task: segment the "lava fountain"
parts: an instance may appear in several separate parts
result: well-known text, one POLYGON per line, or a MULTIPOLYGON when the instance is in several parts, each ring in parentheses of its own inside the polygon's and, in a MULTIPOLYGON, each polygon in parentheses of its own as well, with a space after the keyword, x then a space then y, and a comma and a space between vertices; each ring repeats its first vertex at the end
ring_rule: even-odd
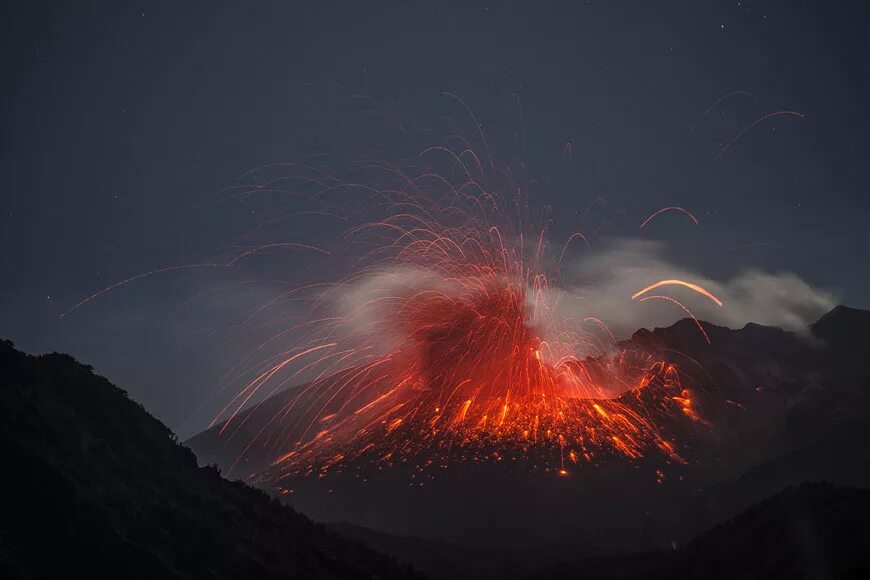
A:
MULTIPOLYGON (((266 482, 299 475, 317 475, 401 464, 428 471, 456 462, 513 460, 565 476, 576 465, 592 465, 616 455, 633 460, 654 452, 673 462, 684 461, 675 438, 689 425, 702 422, 692 392, 682 386, 677 368, 644 349, 618 344, 600 319, 568 316, 550 287, 567 248, 554 249, 548 241, 547 216, 528 217, 523 191, 480 160, 469 145, 453 150, 445 144, 423 152, 448 158, 450 167, 445 173, 429 165, 413 168, 368 158, 358 165, 366 175, 377 169, 378 179, 340 179, 325 169, 307 166, 293 180, 315 186, 314 200, 339 190, 362 192, 363 206, 381 215, 348 228, 337 247, 352 250, 350 274, 313 292, 309 319, 278 334, 273 340, 285 340, 292 330, 308 334, 262 367, 216 420, 222 436, 230 439, 239 435, 253 414, 243 411, 262 390, 276 391, 297 382, 302 371, 315 374, 310 382, 293 390, 280 409, 256 426, 239 460, 251 449, 268 448, 271 466, 257 477, 266 482)), ((714 300, 719 300, 691 282, 665 279, 637 293, 678 283, 714 300)))

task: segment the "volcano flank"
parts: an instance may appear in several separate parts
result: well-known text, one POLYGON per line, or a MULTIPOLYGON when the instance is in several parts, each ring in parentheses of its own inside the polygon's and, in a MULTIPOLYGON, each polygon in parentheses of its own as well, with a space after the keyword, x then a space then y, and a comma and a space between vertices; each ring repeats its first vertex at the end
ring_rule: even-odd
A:
MULTIPOLYGON (((841 307, 824 316, 806 336, 752 324, 738 331, 702 323, 711 342, 699 341, 695 321, 686 319, 664 329, 640 330, 610 354, 578 363, 589 381, 615 381, 629 386, 617 397, 603 398, 517 396, 514 428, 493 428, 491 421, 504 406, 503 397, 477 397, 470 406, 465 392, 439 410, 451 418, 448 429, 432 429, 432 414, 420 413, 399 422, 387 417, 356 432, 351 442, 326 440, 306 449, 294 413, 300 387, 286 390, 236 416, 236 429, 219 424, 188 442, 202 462, 214 462, 280 497, 318 520, 349 522, 395 534, 445 539, 470 545, 561 553, 567 549, 590 554, 645 547, 668 547, 789 484, 818 479, 851 485, 863 483, 870 473, 864 449, 841 462, 831 459, 831 449, 843 456, 838 440, 861 435, 870 407, 863 390, 869 374, 852 355, 865 331, 866 313, 841 307), (736 487, 727 482, 758 469, 775 470, 770 461, 785 463, 784 472, 736 487), (626 434, 638 447, 623 449, 613 442, 626 434), (800 465, 788 464, 788 456, 806 453, 800 465), (286 465, 296 452, 305 461, 286 465)), ((450 350, 429 352, 427 360, 452 365, 450 350)), ((359 369, 350 369, 330 379, 342 383, 353 380, 359 369)), ((458 325, 433 329, 443 344, 457 344, 442 337, 458 325)), ((421 390, 421 401, 431 396, 431 389, 421 390)), ((436 385, 443 375, 431 370, 436 385)), ((526 359, 542 366, 533 354, 526 359)))

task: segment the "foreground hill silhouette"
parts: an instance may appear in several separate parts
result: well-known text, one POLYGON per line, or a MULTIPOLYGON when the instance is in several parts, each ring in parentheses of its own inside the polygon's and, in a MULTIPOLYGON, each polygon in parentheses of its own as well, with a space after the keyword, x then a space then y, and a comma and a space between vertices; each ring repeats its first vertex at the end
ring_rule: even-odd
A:
POLYGON ((0 576, 4 578, 75 578, 320 579, 400 579, 418 577, 413 571, 359 543, 346 540, 251 487, 222 478, 214 467, 199 467, 192 452, 178 444, 170 430, 127 397, 126 393, 66 355, 56 354, 34 357, 15 350, 11 342, 0 340, 0 453, 3 459, 3 506, 0 518, 0 576))

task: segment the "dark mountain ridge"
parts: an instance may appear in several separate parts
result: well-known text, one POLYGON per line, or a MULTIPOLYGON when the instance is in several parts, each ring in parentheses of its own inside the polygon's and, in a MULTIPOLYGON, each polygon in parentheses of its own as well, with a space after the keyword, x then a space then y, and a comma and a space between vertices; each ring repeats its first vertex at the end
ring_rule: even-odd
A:
POLYGON ((414 571, 360 544, 345 539, 243 483, 227 481, 213 467, 198 467, 193 453, 177 443, 170 430, 127 397, 125 393, 67 355, 53 354, 35 357, 18 352, 9 341, 0 342, 0 447, 4 461, 3 508, 0 523, 0 575, 4 578, 55 578, 59 577, 248 579, 291 578, 380 579, 417 577, 414 571))
POLYGON ((870 490, 839 487, 823 483, 805 483, 799 486, 790 487, 752 506, 735 517, 701 534, 683 546, 661 551, 622 555, 568 562, 512 577, 545 580, 568 577, 581 579, 610 580, 669 580, 674 578, 706 580, 765 579, 818 580, 862 580, 870 578, 870 490))

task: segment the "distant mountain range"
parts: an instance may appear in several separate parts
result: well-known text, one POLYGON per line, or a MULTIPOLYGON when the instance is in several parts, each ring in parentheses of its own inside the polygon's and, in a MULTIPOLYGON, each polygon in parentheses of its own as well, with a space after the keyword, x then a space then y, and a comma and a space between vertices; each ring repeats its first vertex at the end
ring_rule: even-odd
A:
MULTIPOLYGON (((818 321, 804 336, 753 324, 735 331, 703 323, 712 343, 698 340, 696 323, 688 319, 665 329, 638 331, 626 345, 654 349, 679 366, 686 379, 704 394, 700 406, 710 427, 685 436, 694 460, 687 465, 662 463, 659 458, 611 461, 561 477, 486 463, 451 467, 423 486, 409 486, 410 467, 374 472, 364 485, 356 478, 309 477, 279 482, 292 493, 272 497, 241 482, 227 481, 211 463, 227 468, 239 458, 236 439, 226 442, 212 429, 188 442, 199 458, 175 441, 172 433, 123 392, 65 354, 34 357, 16 351, 10 342, 0 342, 0 449, 5 465, 0 523, 0 578, 110 577, 117 578, 420 578, 405 561, 435 578, 515 579, 538 578, 870 578, 870 427, 869 312, 839 307, 818 321), (319 525, 282 503, 288 503, 330 525, 319 525)), ((256 474, 268 458, 251 455, 238 475, 256 474)), ((285 391, 249 413, 266 412, 290 395, 285 391)))

